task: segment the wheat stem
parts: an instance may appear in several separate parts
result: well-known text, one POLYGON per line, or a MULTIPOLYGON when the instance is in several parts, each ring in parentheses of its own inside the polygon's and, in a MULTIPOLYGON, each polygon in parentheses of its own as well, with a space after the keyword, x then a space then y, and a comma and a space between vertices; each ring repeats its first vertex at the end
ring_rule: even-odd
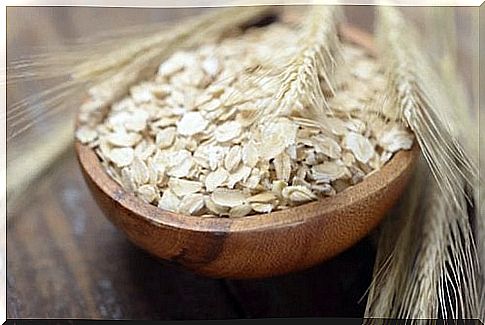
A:
MULTIPOLYGON (((398 217, 407 221, 407 226, 400 231, 399 238, 400 243, 392 244, 394 248, 391 262, 383 276, 376 277, 372 284, 366 312, 367 316, 379 317, 416 318, 457 317, 476 318, 480 309, 477 284, 479 270, 472 228, 469 221, 468 206, 476 201, 466 188, 473 188, 478 173, 475 162, 465 150, 458 137, 460 128, 453 117, 464 113, 456 112, 456 107, 430 61, 420 47, 416 31, 406 22, 397 9, 390 7, 380 7, 378 19, 378 34, 379 46, 388 69, 389 88, 383 101, 387 106, 380 114, 400 120, 414 131, 426 164, 421 166, 422 170, 428 170, 434 178, 418 180, 412 191, 418 186, 426 189, 427 195, 418 199, 422 207, 410 214, 409 210, 400 212, 398 217), (392 297, 392 305, 382 299, 392 297), (385 292, 377 294, 378 288, 385 288, 385 292)), ((399 227, 386 227, 382 236, 387 237, 399 231, 399 227)), ((378 260, 376 265, 383 264, 378 260)))
POLYGON ((281 58, 282 61, 287 60, 286 64, 281 68, 267 72, 264 76, 271 76, 269 82, 277 82, 279 86, 268 107, 262 108, 257 111, 258 116, 254 119, 261 125, 267 123, 279 116, 284 116, 296 107, 301 106, 305 107, 303 115, 324 124, 326 115, 330 110, 329 106, 321 87, 321 79, 333 92, 332 81, 333 71, 336 65, 336 60, 339 56, 340 43, 338 37, 337 27, 342 15, 340 8, 332 6, 313 6, 308 9, 308 13, 304 23, 301 27, 301 36, 300 47, 294 56, 281 58))
MULTIPOLYGON (((157 66, 163 59, 178 48, 193 46, 208 39, 221 37, 230 30, 268 11, 269 7, 257 6, 259 7, 237 7, 227 8, 196 17, 170 30, 164 30, 154 35, 145 36, 135 40, 121 36, 119 40, 102 43, 102 50, 92 50, 99 54, 85 60, 86 52, 73 53, 72 51, 47 53, 40 61, 31 64, 31 60, 25 60, 19 64, 21 73, 9 75, 15 80, 29 74, 29 67, 33 69, 32 74, 44 71, 50 71, 40 78, 71 78, 68 82, 49 89, 13 104, 9 111, 9 123, 25 125, 11 135, 9 139, 20 134, 49 114, 40 112, 46 112, 51 109, 58 111, 58 105, 50 106, 52 102, 76 92, 83 92, 86 87, 90 87, 89 92, 98 104, 98 108, 102 110, 126 93, 130 86, 154 73, 157 66), (124 46, 118 46, 124 41, 124 46), (35 105, 30 104, 35 99, 35 105), (34 110, 39 112, 32 114, 34 110)), ((90 44, 93 49, 97 49, 97 44, 90 44)))

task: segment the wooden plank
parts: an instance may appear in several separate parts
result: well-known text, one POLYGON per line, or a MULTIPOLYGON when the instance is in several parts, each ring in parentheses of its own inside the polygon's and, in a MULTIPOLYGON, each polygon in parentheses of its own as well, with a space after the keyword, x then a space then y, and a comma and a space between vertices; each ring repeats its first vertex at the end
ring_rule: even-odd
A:
POLYGON ((121 233, 104 218, 89 194, 71 152, 67 157, 44 182, 30 192, 21 209, 12 212, 8 222, 8 296, 8 317, 64 317, 126 319, 205 319, 270 317, 349 316, 361 317, 365 303, 357 303, 369 284, 374 255, 372 244, 368 238, 333 260, 305 271, 268 279, 223 281, 201 277, 178 267, 154 258, 129 243, 121 233))
POLYGON ((87 191, 72 153, 41 185, 31 191, 23 207, 12 212, 8 222, 8 309, 8 317, 21 317, 137 319, 207 319, 232 318, 240 316, 236 311, 221 281, 202 277, 151 257, 128 242, 122 234, 104 218, 87 191))
POLYGON ((375 254, 373 243, 370 236, 334 259, 305 271, 267 279, 227 281, 228 288, 239 302, 247 318, 272 317, 363 317, 366 300, 359 301, 370 284, 375 254))

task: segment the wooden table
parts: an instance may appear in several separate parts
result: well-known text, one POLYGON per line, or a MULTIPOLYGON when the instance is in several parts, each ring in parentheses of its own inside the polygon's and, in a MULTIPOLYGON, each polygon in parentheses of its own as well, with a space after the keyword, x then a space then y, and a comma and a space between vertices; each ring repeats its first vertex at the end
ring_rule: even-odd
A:
POLYGON ((205 278, 153 257, 129 243, 125 236, 106 220, 91 197, 82 178, 72 149, 41 181, 27 191, 20 204, 12 211, 8 211, 7 232, 7 315, 12 318, 165 319, 205 319, 283 317, 329 316, 361 317, 365 306, 365 298, 359 302, 369 284, 373 265, 374 253, 372 241, 368 238, 333 260, 303 272, 268 279, 248 280, 240 281, 205 278))
MULTIPOLYGON (((269 279, 237 281, 204 278, 152 257, 134 246, 113 226, 102 215, 88 192, 80 173, 72 149, 47 177, 26 192, 22 203, 14 210, 8 211, 7 232, 7 315, 14 318, 64 318, 151 319, 198 319, 329 316, 361 317, 365 306, 365 298, 359 303, 369 284, 375 254, 372 241, 368 238, 334 259, 307 271, 269 279)), ((8 58, 14 58, 20 53, 30 53, 32 47, 40 45, 56 45, 63 40, 116 26, 159 21, 166 18, 178 19, 188 13, 182 9, 173 11, 113 8, 12 8, 8 12, 8 58)), ((469 56, 474 33, 467 33, 471 8, 457 9, 459 34, 460 66, 466 76, 472 76, 474 65, 469 56)), ((346 7, 348 21, 357 26, 368 29, 372 26, 373 8, 364 6, 346 7)), ((16 85, 8 93, 10 103, 21 99, 33 89, 16 85)), ((406 8, 406 12, 418 22, 422 21, 422 9, 406 8)), ((45 124, 40 134, 44 134, 51 125, 45 124)))

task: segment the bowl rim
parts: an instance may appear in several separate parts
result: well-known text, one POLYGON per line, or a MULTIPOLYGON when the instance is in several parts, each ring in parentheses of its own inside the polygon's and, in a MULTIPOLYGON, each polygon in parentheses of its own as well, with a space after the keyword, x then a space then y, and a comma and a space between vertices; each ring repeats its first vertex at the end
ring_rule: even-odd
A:
MULTIPOLYGON (((394 154, 390 160, 383 165, 383 167, 366 175, 363 181, 349 187, 333 196, 321 198, 295 207, 266 213, 249 215, 238 218, 214 217, 205 217, 184 215, 164 210, 146 202, 125 190, 114 180, 110 177, 103 167, 99 159, 92 148, 81 143, 76 138, 75 149, 78 160, 85 174, 104 194, 130 212, 140 220, 158 226, 177 228, 195 232, 228 233, 256 231, 263 231, 268 228, 293 227, 312 219, 332 212, 348 205, 363 200, 368 196, 362 193, 368 194, 382 190, 393 180, 402 175, 416 159, 419 153, 419 146, 415 140, 413 146, 410 150, 402 150, 394 154), (292 217, 288 215, 287 210, 293 210, 292 217), (364 190, 365 186, 373 191, 364 190)), ((344 39, 359 45, 368 51, 371 55, 375 55, 375 51, 372 36, 358 28, 348 25, 343 25, 338 29, 344 39)))

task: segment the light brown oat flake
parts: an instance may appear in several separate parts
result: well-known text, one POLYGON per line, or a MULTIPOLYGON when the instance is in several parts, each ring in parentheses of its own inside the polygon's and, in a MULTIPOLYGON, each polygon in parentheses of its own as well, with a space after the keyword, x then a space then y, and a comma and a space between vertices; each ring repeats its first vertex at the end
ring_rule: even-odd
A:
POLYGON ((328 161, 321 164, 313 166, 311 170, 311 174, 313 178, 318 182, 328 183, 342 178, 347 178, 351 176, 349 170, 345 165, 337 163, 336 161, 328 161))
POLYGON ((215 203, 221 206, 232 207, 230 208, 241 205, 245 202, 248 197, 249 196, 240 190, 234 190, 218 188, 213 191, 211 198, 215 203))
POLYGON ((149 203, 151 203, 155 201, 158 197, 159 193, 156 187, 152 185, 143 185, 138 188, 137 187, 136 193, 140 198, 149 203))
POLYGON ((346 136, 344 140, 344 144, 345 148, 350 150, 353 154, 357 160, 363 163, 366 163, 374 156, 375 152, 374 147, 369 140, 369 139, 360 134, 353 132, 349 132, 346 136))
POLYGON ((76 136, 79 141, 84 144, 91 142, 97 139, 98 136, 97 131, 87 126, 83 126, 79 128, 78 128, 76 132, 76 136))
POLYGON ((202 183, 197 181, 192 181, 183 179, 175 178, 170 178, 169 182, 168 180, 168 185, 175 194, 179 197, 181 197, 198 192, 202 189, 202 183))
POLYGON ((282 152, 274 158, 273 162, 275 167, 276 175, 277 178, 286 182, 289 181, 290 176, 291 172, 291 162, 290 157, 286 152, 282 152))
POLYGON ((110 151, 109 155, 109 159, 118 167, 124 167, 129 165, 133 162, 134 156, 134 150, 131 148, 115 148, 110 151))
POLYGON ((241 146, 236 145, 231 148, 227 154, 224 161, 224 165, 226 169, 230 172, 237 166, 238 166, 242 158, 241 146))
POLYGON ((178 207, 178 212, 184 214, 188 215, 192 215, 196 214, 203 209, 204 205, 204 197, 202 194, 198 193, 193 193, 185 196, 183 198, 180 202, 179 206, 178 207))
POLYGON ((243 217, 251 213, 253 209, 251 204, 243 204, 231 208, 228 213, 230 217, 243 217))
POLYGON ((158 207, 162 209, 174 212, 177 212, 179 204, 180 204, 180 200, 170 189, 166 189, 163 193, 161 198, 158 203, 158 207))
POLYGON ((219 142, 226 142, 236 138, 240 135, 241 129, 241 125, 236 121, 229 121, 217 127, 214 133, 215 135, 215 139, 219 142))
POLYGON ((274 208, 273 204, 269 203, 263 203, 255 202, 250 204, 251 208, 255 211, 261 213, 270 213, 273 209, 274 208))
POLYGON ((221 186, 228 178, 230 176, 229 174, 224 168, 220 167, 215 171, 211 172, 206 176, 205 181, 205 185, 206 189, 208 192, 212 192, 217 188, 221 186))
POLYGON ((304 186, 288 186, 283 189, 282 194, 284 198, 294 202, 305 202, 310 201, 316 199, 316 196, 311 190, 304 186))

